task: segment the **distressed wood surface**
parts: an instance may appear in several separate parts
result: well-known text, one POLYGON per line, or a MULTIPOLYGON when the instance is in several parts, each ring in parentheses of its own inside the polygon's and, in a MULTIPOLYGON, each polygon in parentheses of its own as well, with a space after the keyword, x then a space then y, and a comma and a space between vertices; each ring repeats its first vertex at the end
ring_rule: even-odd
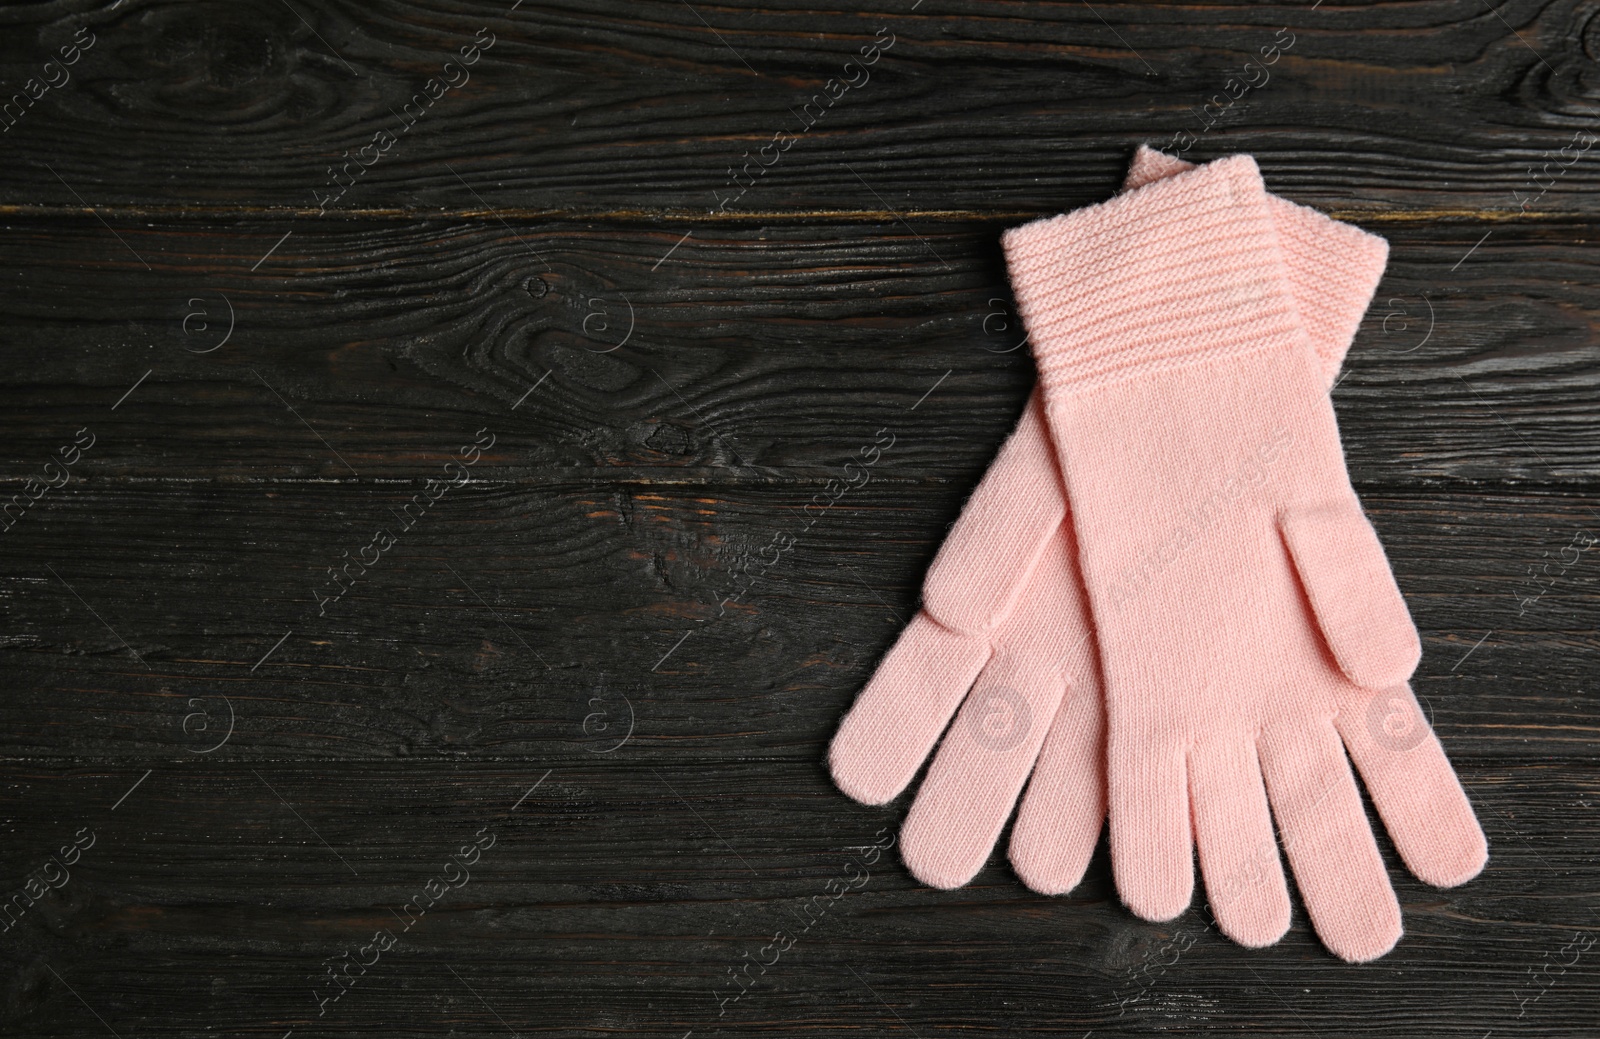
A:
MULTIPOLYGON (((910 0, 864 10, 797 5, 588 2, 332 2, 136 0, 95 10, 60 1, 5 10, 0 69, 12 91, 36 78, 41 95, 0 138, 8 169, 0 201, 20 209, 115 205, 141 210, 318 210, 334 165, 386 130, 397 134, 329 211, 672 211, 680 220, 857 211, 1025 213, 1100 200, 1137 143, 1192 132, 1197 157, 1249 150, 1284 188, 1322 205, 1464 217, 1486 208, 1511 217, 1535 172, 1579 131, 1600 132, 1599 24, 1584 0, 1487 5, 1481 0, 1396 4, 1106 5, 910 0), (764 168, 734 205, 721 205, 748 150, 764 168), (44 69, 81 27, 94 42, 71 67, 44 69), (776 159, 758 152, 781 131, 797 135, 776 159), (476 46, 476 64, 444 68, 476 46)), ((1593 213, 1600 163, 1557 161, 1543 180, 1554 185, 1530 210, 1593 213)))
MULTIPOLYGON (((1005 285, 997 222, 957 223, 915 234, 892 222, 817 227, 805 222, 686 239, 643 225, 404 221, 384 224, 150 222, 136 237, 150 271, 96 220, 26 218, 8 226, 12 251, 0 258, 0 316, 14 362, 0 428, 21 459, 45 460, 85 425, 98 440, 78 473, 86 481, 422 481, 485 427, 497 438, 473 474, 495 482, 825 483, 885 423, 899 436, 881 479, 954 481, 968 491, 1017 415, 1033 374, 1005 285), (291 235, 255 271, 250 269, 285 232, 291 235)), ((1587 243, 1600 224, 1568 222, 1499 226, 1486 242, 1477 224, 1385 227, 1394 253, 1335 395, 1354 477, 1363 486, 1590 486, 1600 473, 1595 386, 1600 259, 1587 243)))
POLYGON ((1581 2, 1150 6, 912 0, 862 11, 808 5, 124 0, 96 7, 59 1, 0 10, 0 106, 31 79, 71 77, 0 117, 0 668, 0 879, 9 900, 35 877, 53 884, 0 934, 0 1032, 20 1036, 906 1036, 1139 1035, 1585 1037, 1600 1019, 1600 554, 1570 547, 1600 529, 1600 194, 1600 89, 1596 5, 1581 2), (1424 638, 1416 687, 1490 835, 1491 863, 1470 885, 1442 893, 1409 878, 1380 828, 1408 933, 1389 957, 1351 968, 1321 950, 1302 912, 1279 946, 1251 952, 1218 937, 1203 899, 1176 922, 1148 925, 1118 905, 1103 843, 1078 890, 1044 899, 1017 882, 1000 848, 972 885, 947 893, 919 886, 889 846, 909 800, 865 809, 834 789, 822 758, 839 718, 914 609, 923 570, 1024 403, 1033 375, 1012 314, 997 235, 1019 220, 1106 198, 1135 145, 1189 131, 1189 158, 1255 153, 1273 189, 1387 236, 1392 260, 1334 396, 1351 470, 1424 638), (481 28, 489 32, 471 69, 318 215, 329 167, 385 129, 481 28), (876 41, 880 56, 735 200, 739 169, 876 41), (892 441, 866 483, 820 514, 806 505, 865 445, 892 441), (1269 79, 1229 106, 1203 107, 1284 31, 1269 79), (346 590, 329 572, 381 544, 380 559, 346 590), (795 538, 776 566, 757 562, 778 536, 795 538), (49 62, 83 28, 74 64, 49 62))

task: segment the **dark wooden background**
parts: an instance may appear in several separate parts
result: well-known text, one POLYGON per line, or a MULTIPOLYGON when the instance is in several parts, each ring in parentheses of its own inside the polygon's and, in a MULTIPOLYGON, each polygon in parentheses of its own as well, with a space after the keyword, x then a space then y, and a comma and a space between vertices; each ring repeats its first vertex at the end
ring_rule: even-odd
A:
POLYGON ((1600 529, 1600 148, 1571 159, 1600 127, 1600 4, 1563 0, 1150 4, 905 0, 864 10, 796 3, 455 0, 56 0, 0 10, 0 82, 57 81, 0 135, 0 496, 32 503, 0 538, 0 879, 10 900, 78 838, 70 875, 0 933, 0 1033, 21 1036, 995 1036, 1119 1036, 1189 1029, 1227 1036, 1594 1036, 1600 1033, 1600 551, 1562 550, 1600 529), (1009 225, 1108 197, 1136 146, 1190 130, 1192 159, 1254 153, 1272 189, 1388 237, 1393 260, 1335 395, 1351 469, 1425 638, 1417 685, 1491 839, 1486 873, 1450 893, 1416 883, 1385 841, 1407 929, 1391 956, 1353 968, 1320 949, 1302 914, 1278 947, 1248 952, 1217 936, 1203 902, 1171 926, 1139 922, 1117 903, 1103 846, 1079 889, 1059 899, 1029 893, 998 854, 972 885, 951 893, 919 887, 891 852, 801 936, 804 908, 906 810, 861 808, 832 787, 822 757, 838 720, 916 605, 922 570, 1020 410, 1033 376, 1013 325, 997 234, 1009 225), (482 58, 320 216, 329 167, 368 142, 483 29, 482 58), (787 130, 861 47, 894 44, 739 200, 714 213, 741 158, 787 130), (356 557, 466 444, 494 446, 321 615, 329 568, 356 557), (870 479, 808 528, 800 508, 885 428, 895 437, 870 479), (1203 127, 1197 111, 1284 29, 1293 38, 1262 84, 1203 127), (398 912, 479 832, 494 845, 407 931, 398 912), (385 928, 397 941, 335 1002, 324 971, 385 928), (781 930, 798 939, 737 1002, 729 975, 781 930), (76 439, 94 443, 65 474, 47 468, 76 439), (787 532, 796 545, 769 569, 760 553, 787 532), (83 28, 76 64, 45 66, 83 28))

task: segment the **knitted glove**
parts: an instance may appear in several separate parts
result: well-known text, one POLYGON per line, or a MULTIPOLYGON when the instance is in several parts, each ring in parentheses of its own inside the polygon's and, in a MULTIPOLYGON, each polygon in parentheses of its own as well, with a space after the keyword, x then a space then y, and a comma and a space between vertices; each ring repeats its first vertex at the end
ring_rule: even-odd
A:
POLYGON ((1409 868, 1438 886, 1461 883, 1482 869, 1486 844, 1459 783, 1406 687, 1421 647, 1378 540, 1348 483, 1325 376, 1291 288, 1270 202, 1253 161, 1242 155, 1166 178, 1103 204, 1013 230, 1003 240, 1016 296, 1040 369, 1042 395, 1079 546, 1078 556, 1098 638, 1106 695, 1108 789, 1113 867, 1122 900, 1141 917, 1170 920, 1191 901, 1195 844, 1213 911, 1223 931, 1246 945, 1271 944, 1287 929, 1290 904, 1272 831, 1275 816, 1313 925, 1327 947, 1349 961, 1382 956, 1401 934, 1399 911, 1341 744, 1348 749, 1409 868), (1397 704, 1411 724, 1402 735, 1391 724, 1397 704))
MULTIPOLYGON (((1035 769, 1011 842, 1011 861, 1029 887, 1052 894, 1075 886, 1097 842, 1104 815, 1102 715, 1095 656, 1076 569, 1075 548, 1037 394, 961 515, 928 575, 923 608, 869 684, 835 739, 830 759, 840 788, 866 803, 881 803, 897 795, 910 781, 965 696, 961 719, 946 738, 911 811, 900 843, 910 870, 927 883, 946 888, 966 883, 986 859, 1030 769, 1035 769), (1041 659, 1035 641, 1041 615, 1051 615, 1070 659, 1041 659), (1054 574, 1066 573, 1068 588, 1028 580, 1041 565, 1054 574), (1038 739, 1049 726, 1041 756, 1038 739)), ((1387 245, 1380 239, 1274 197, 1292 283, 1328 378, 1332 380, 1383 268, 1387 245)), ((1126 180, 1131 188, 1190 168, 1189 164, 1141 147, 1126 180)))

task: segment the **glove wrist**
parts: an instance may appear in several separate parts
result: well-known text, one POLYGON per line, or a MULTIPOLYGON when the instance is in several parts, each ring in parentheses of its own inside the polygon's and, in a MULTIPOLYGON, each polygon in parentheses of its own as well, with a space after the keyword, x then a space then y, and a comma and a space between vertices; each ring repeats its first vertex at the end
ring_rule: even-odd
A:
POLYGON ((1030 336, 1046 398, 1175 367, 1282 347, 1305 347, 1305 333, 1292 295, 1288 292, 1267 195, 1253 159, 1239 155, 1162 180, 1103 203, 1017 228, 1004 235, 1003 243, 1019 309, 1030 336))

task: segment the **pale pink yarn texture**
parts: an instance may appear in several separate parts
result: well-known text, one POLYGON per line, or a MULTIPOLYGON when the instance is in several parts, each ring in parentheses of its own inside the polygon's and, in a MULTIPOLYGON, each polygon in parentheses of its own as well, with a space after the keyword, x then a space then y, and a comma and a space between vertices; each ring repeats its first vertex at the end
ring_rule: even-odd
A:
POLYGON ((1113 867, 1120 896, 1137 915, 1165 921, 1189 906, 1196 848, 1218 926, 1246 945, 1273 943, 1289 926, 1289 900, 1273 833, 1275 820, 1314 928, 1328 948, 1347 960, 1369 960, 1389 950, 1402 932, 1399 910, 1344 752, 1354 759, 1407 864, 1423 879, 1448 886, 1476 875, 1486 858, 1485 840, 1458 781, 1431 732, 1411 743, 1386 739, 1370 724, 1374 700, 1400 705, 1425 729, 1406 683, 1420 656, 1420 642, 1380 545, 1348 481, 1326 383, 1290 286, 1270 204, 1253 159, 1240 155, 1157 181, 1108 202, 1011 231, 1003 239, 1013 284, 1039 367, 1047 418, 1068 498, 1100 651, 1106 702, 1108 799, 1113 867))
MULTIPOLYGON (((1069 890, 1082 875, 1102 828, 1106 797, 1105 716, 1094 627, 1079 570, 1079 549, 1038 392, 931 566, 920 611, 870 682, 836 736, 829 758, 839 786, 856 799, 879 804, 903 791, 944 733, 901 836, 906 862, 918 879, 943 888, 961 885, 980 870, 1026 782, 1027 786, 1011 841, 1011 862, 1029 887, 1051 893, 1069 890)), ((1387 249, 1383 240, 1263 193, 1267 237, 1277 250, 1277 285, 1288 301, 1284 321, 1321 393, 1331 383, 1384 266, 1387 249)), ((1250 882, 1215 878, 1202 838, 1202 864, 1219 924, 1226 933, 1250 945, 1275 940, 1287 923, 1287 900, 1268 819, 1265 844, 1245 849, 1250 882), (1223 910, 1216 889, 1271 887, 1273 878, 1283 896, 1281 914, 1259 912, 1263 900, 1230 896, 1223 910)), ((1024 256, 1025 273, 1012 275, 1036 348, 1055 334, 1035 328, 1040 298, 1091 314, 1093 306, 1053 283, 1061 257, 1038 245, 1039 228, 1081 246, 1068 216, 1019 229, 1007 237, 1008 257, 1024 256)), ((1376 800, 1375 770, 1392 786, 1409 783, 1415 748, 1434 739, 1391 735, 1394 721, 1422 723, 1404 686, 1366 701, 1388 712, 1374 715, 1379 744, 1412 744, 1386 764, 1381 753, 1356 756, 1376 800)), ((1392 617, 1361 633, 1360 591, 1389 572, 1374 539, 1365 551, 1383 567, 1343 575, 1326 610, 1343 637, 1358 659, 1369 642, 1399 630, 1392 617)), ((1437 883, 1454 876, 1424 871, 1446 857, 1429 849, 1427 813, 1438 804, 1391 794, 1380 806, 1389 829, 1421 835, 1396 841, 1414 871, 1437 883)), ((1199 226, 1227 227, 1214 184, 1205 181, 1136 211, 1139 220, 1199 221, 1199 226)), ((1055 370, 1096 382, 1096 365, 1120 372, 1150 360, 1111 336, 1091 341, 1099 354, 1069 358, 1055 370)), ((1323 529, 1348 534, 1349 515, 1309 509, 1303 521, 1305 565, 1317 568, 1319 551, 1339 556, 1344 541, 1319 537, 1323 529)), ((1192 169, 1185 163, 1142 148, 1126 181, 1133 189, 1192 169)), ((1139 599, 1166 578, 1159 556, 1120 591, 1136 619, 1139 599)), ((1148 871, 1122 859, 1138 853, 1119 840, 1113 811, 1113 852, 1119 881, 1148 871)), ((1365 958, 1371 944, 1349 943, 1341 933, 1323 940, 1346 958, 1365 958)), ((1210 537, 1231 501, 1225 485, 1207 511, 1217 516, 1193 542, 1210 537)), ((1255 463, 1271 476, 1284 446, 1269 446, 1255 463)), ((1284 841, 1304 890, 1301 852, 1286 826, 1284 841)), ((1172 323, 1170 299, 1139 316, 1172 323)), ((1188 826, 1166 834, 1189 861, 1188 826)), ((1234 826, 1240 813, 1213 799, 1210 810, 1234 826)), ((1249 308, 1251 287, 1244 285, 1225 304, 1249 308)), ((1094 234, 1115 237, 1119 231, 1101 219, 1094 234)), ((1208 341, 1201 349, 1230 357, 1229 347, 1208 341)), ((1124 899, 1144 916, 1156 914, 1123 891, 1124 899)), ((1247 810, 1240 837, 1257 835, 1247 810)), ((1178 698, 1194 683, 1180 682, 1167 693, 1178 698)), ((1112 294, 1107 301, 1124 306, 1138 300, 1112 294)), ((1243 877, 1235 862, 1216 867, 1243 877)), ((1171 849, 1147 857, 1158 863, 1171 849)))

